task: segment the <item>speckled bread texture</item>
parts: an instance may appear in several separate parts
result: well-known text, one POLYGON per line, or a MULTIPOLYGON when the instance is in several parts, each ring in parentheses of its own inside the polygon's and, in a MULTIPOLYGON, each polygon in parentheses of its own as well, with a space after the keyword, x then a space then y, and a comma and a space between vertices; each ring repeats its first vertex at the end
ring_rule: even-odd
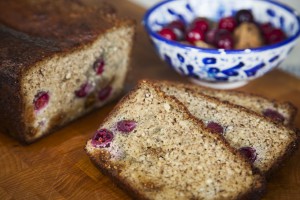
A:
POLYGON ((87 142, 86 149, 89 156, 102 172, 112 177, 114 181, 137 199, 211 199, 242 199, 259 196, 263 188, 263 179, 240 154, 228 145, 220 135, 210 133, 201 122, 188 113, 186 109, 177 99, 167 96, 147 82, 141 82, 138 87, 122 100, 100 126, 99 130, 110 130, 113 134, 113 139, 108 146, 101 148, 94 147, 92 140, 87 142), (117 128, 117 123, 123 120, 135 120, 136 128, 129 133, 124 133, 117 128))
POLYGON ((197 93, 202 93, 208 96, 215 97, 223 101, 227 101, 233 104, 239 105, 249 109, 261 115, 268 109, 274 110, 281 114, 284 118, 283 124, 291 126, 297 113, 297 108, 289 102, 279 102, 257 95, 243 92, 239 91, 229 91, 210 89, 198 86, 191 84, 185 84, 185 87, 190 89, 197 93))
POLYGON ((167 95, 173 96, 183 103, 194 116, 201 120, 206 124, 213 122, 222 126, 224 130, 222 134, 232 147, 239 149, 245 147, 250 147, 256 149, 257 157, 253 164, 263 172, 267 174, 282 162, 283 158, 294 151, 298 141, 298 137, 295 131, 281 124, 277 123, 243 107, 225 102, 220 101, 215 98, 207 96, 201 93, 196 93, 187 85, 170 82, 155 82, 156 86, 161 88, 167 95))
POLYGON ((63 0, 57 1, 43 0, 39 1, 23 0, 13 0, 9 1, 0 1, 0 96, 0 126, 2 132, 9 133, 25 143, 30 143, 94 109, 102 106, 119 95, 123 87, 129 64, 129 55, 131 50, 134 31, 134 23, 130 20, 117 18, 113 8, 100 0, 63 0), (42 94, 48 94, 48 103, 40 109, 43 99, 36 104, 38 97, 42 94))

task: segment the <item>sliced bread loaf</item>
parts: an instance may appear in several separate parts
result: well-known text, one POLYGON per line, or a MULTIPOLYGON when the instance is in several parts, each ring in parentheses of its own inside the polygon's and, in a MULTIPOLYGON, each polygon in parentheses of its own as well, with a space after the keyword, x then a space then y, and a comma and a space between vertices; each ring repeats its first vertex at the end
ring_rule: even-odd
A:
POLYGON ((12 0, 8 1, 0 1, 0 127, 0 131, 10 134, 25 143, 31 143, 91 111, 100 107, 119 96, 123 88, 129 65, 130 54, 133 42, 134 24, 131 20, 121 19, 117 16, 115 10, 109 5, 101 0, 63 0, 57 1, 43 0, 39 1, 25 0, 12 0))
POLYGON ((142 82, 138 87, 121 101, 114 110, 104 121, 92 139, 87 142, 86 149, 89 156, 102 171, 110 176, 122 187, 131 193, 135 198, 144 199, 237 199, 259 194, 263 186, 263 178, 253 170, 249 162, 235 150, 229 146, 221 136, 210 132, 205 128, 203 123, 190 115, 185 107, 175 98, 167 96, 147 82, 142 82))
POLYGON ((190 89, 197 93, 202 93, 208 96, 215 97, 223 101, 227 101, 233 104, 239 105, 249 109, 259 114, 269 118, 276 122, 282 123, 286 125, 292 125, 297 112, 297 108, 288 102, 279 102, 257 95, 243 92, 239 91, 231 91, 217 90, 206 88, 191 84, 186 84, 185 87, 190 89))
POLYGON ((210 130, 224 136, 227 141, 234 147, 246 155, 254 164, 258 168, 265 173, 276 167, 285 156, 294 149, 298 138, 296 132, 288 128, 281 124, 276 124, 273 121, 243 107, 226 102, 222 102, 215 98, 210 97, 190 89, 190 86, 168 82, 157 82, 154 84, 167 94, 175 97, 183 103, 194 116, 203 121, 210 130))

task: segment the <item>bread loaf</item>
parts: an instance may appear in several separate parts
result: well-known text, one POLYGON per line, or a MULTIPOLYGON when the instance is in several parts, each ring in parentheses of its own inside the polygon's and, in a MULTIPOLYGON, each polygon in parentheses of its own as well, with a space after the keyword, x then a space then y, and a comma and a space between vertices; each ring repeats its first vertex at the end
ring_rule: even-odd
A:
POLYGON ((118 19, 113 8, 109 5, 100 0, 67 0, 55 1, 43 0, 39 1, 23 0, 12 0, 10 1, 0 1, 0 96, 0 127, 2 132, 9 133, 23 142, 30 143, 96 108, 99 108, 119 95, 123 87, 128 68, 134 30, 134 23, 129 20, 118 19))

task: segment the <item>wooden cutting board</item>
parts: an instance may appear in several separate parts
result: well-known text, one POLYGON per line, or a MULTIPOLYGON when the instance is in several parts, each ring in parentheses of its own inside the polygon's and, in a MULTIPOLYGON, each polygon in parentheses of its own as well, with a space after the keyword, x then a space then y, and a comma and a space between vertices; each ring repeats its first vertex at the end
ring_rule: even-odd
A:
MULTIPOLYGON (((130 199, 124 192, 117 188, 109 178, 101 174, 91 163, 83 150, 85 143, 92 135, 106 115, 111 111, 115 104, 115 102, 99 110, 92 113, 87 116, 76 121, 66 127, 34 144, 27 146, 22 146, 16 141, 5 135, 0 132, 0 200, 9 199, 95 199, 107 200, 130 199)), ((145 10, 133 4, 123 0, 114 0, 113 2, 119 10, 122 15, 136 19, 137 23, 137 35, 132 57, 132 68, 126 88, 129 89, 133 87, 138 79, 147 78, 187 81, 175 73, 162 62, 158 58, 150 44, 146 35, 140 23, 145 10)), ((295 78, 280 71, 276 70, 261 78, 254 81, 240 90, 252 92, 279 100, 288 100, 300 109, 300 80, 295 78)), ((263 199, 271 200, 300 199, 300 151, 297 151, 285 164, 282 168, 273 174, 267 184, 267 192, 263 199)), ((296 119, 296 126, 300 128, 300 114, 296 119)))

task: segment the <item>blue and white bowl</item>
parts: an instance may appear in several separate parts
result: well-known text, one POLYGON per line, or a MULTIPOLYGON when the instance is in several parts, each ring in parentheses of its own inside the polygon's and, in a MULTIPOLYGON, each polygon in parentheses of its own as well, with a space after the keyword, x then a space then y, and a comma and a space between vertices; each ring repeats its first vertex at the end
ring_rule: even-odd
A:
POLYGON ((192 81, 202 85, 218 88, 226 89, 239 87, 254 79, 263 75, 279 65, 284 60, 294 47, 300 34, 300 17, 294 10, 285 5, 269 0, 173 0, 169 0, 158 4, 147 11, 144 17, 143 23, 160 57, 170 65, 175 70, 182 75, 189 77, 192 81), (288 37, 285 41, 275 44, 252 49, 236 50, 212 49, 206 49, 167 40, 156 33, 172 20, 181 19, 187 24, 197 17, 205 17, 210 19, 216 21, 225 16, 231 16, 241 9, 248 9, 252 11, 257 22, 261 23, 270 22, 275 26, 284 30, 288 37))

